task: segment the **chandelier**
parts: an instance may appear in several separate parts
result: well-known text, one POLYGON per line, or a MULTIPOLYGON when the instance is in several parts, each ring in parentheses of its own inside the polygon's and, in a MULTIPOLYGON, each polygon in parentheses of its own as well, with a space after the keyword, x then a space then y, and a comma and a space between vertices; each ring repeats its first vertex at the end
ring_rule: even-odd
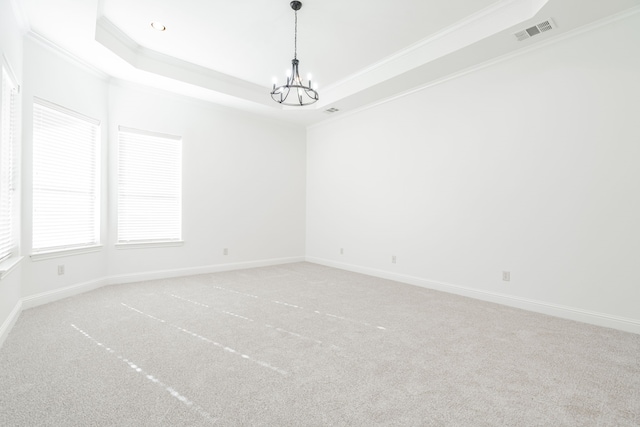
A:
POLYGON ((287 73, 286 84, 281 86, 276 87, 276 83, 274 82, 271 96, 273 100, 281 104, 289 106, 303 106, 312 104, 319 100, 317 91, 312 88, 310 77, 308 85, 305 85, 299 74, 299 62, 297 58, 297 12, 302 6, 302 2, 298 1, 293 1, 289 4, 294 11, 295 17, 294 46, 294 57, 292 61, 292 68, 287 73))

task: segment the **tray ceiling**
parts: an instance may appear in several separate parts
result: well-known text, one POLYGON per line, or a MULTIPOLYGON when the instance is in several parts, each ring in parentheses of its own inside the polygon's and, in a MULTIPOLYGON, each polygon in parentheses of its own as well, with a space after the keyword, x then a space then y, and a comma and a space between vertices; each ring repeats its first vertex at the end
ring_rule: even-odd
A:
POLYGON ((302 125, 309 125, 425 85, 612 15, 636 9, 640 4, 638 0, 440 0, 406 0, 402 2, 359 0, 305 0, 298 14, 298 57, 302 74, 312 73, 319 85, 320 101, 309 107, 283 107, 271 100, 269 93, 273 78, 281 82, 293 56, 293 13, 287 0, 268 1, 260 0, 230 1, 192 0, 181 2, 168 0, 15 0, 28 32, 34 37, 55 45, 115 78, 147 85, 302 125), (554 30, 524 41, 517 41, 514 33, 551 17, 556 25, 554 30), (164 32, 153 30, 151 21, 160 21, 168 27, 164 32), (332 108, 340 111, 329 116, 325 111, 332 108))

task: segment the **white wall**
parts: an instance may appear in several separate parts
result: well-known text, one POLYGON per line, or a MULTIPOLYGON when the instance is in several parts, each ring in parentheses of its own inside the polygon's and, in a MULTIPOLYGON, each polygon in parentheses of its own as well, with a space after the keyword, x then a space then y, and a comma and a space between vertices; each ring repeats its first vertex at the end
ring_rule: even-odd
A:
MULTIPOLYGON (((109 276, 135 276, 138 272, 158 272, 180 274, 219 269, 229 265, 249 265, 256 262, 298 260, 304 258, 305 208, 305 130, 205 103, 150 90, 137 89, 129 84, 114 83, 110 92, 110 114, 111 176, 115 177, 117 136, 118 125, 179 136, 183 137, 183 230, 184 246, 149 249, 115 249, 113 244, 109 246, 109 276), (223 248, 228 248, 228 256, 223 256, 223 248)), ((116 242, 116 185, 111 187, 109 232, 111 242, 116 242)))
MULTIPOLYGON (((22 297, 31 297, 82 284, 100 285, 106 274, 107 253, 105 248, 97 252, 33 261, 30 256, 32 247, 32 177, 33 103, 34 97, 38 97, 99 120, 101 124, 101 139, 103 143, 101 169, 101 180, 103 195, 107 187, 107 115, 108 83, 107 78, 82 67, 31 36, 24 38, 24 73, 22 118, 23 122, 22 155, 23 198, 22 223, 22 251, 25 256, 23 263, 22 297), (65 265, 65 275, 57 275, 57 265, 65 265)), ((101 241, 105 243, 107 210, 105 194, 102 199, 101 222, 103 231, 101 241)))
POLYGON ((305 247, 305 129, 210 104, 111 80, 107 75, 89 67, 32 34, 24 36, 12 12, 10 0, 0 0, 0 47, 13 66, 22 86, 21 193, 21 253, 24 257, 23 262, 0 282, 0 344, 23 309, 112 283, 302 260, 305 247), (102 248, 95 252, 78 254, 62 253, 51 259, 31 259, 33 98, 39 97, 100 120, 102 125, 101 183, 102 187, 101 238, 102 248), (183 136, 183 245, 177 247, 116 250, 116 150, 118 125, 183 136), (58 265, 65 265, 65 275, 58 275, 58 265), (223 248, 228 248, 228 255, 223 255, 223 248))
MULTIPOLYGON (((23 50, 22 35, 18 23, 15 18, 10 0, 0 0, 0 58, 4 57, 13 71, 18 82, 18 84, 22 84, 22 62, 23 50)), ((22 275, 20 264, 11 271, 11 272, 0 279, 0 346, 10 327, 17 317, 20 303, 20 291, 22 275)), ((20 96, 18 96, 17 108, 20 108, 20 96)), ((20 126, 19 120, 16 126, 20 126)), ((20 183, 17 184, 19 189, 20 183)))
POLYGON ((206 103, 109 79, 97 71, 86 68, 29 35, 25 40, 24 70, 23 197, 23 254, 31 253, 32 119, 33 97, 39 97, 101 120, 103 148, 102 165, 102 249, 97 252, 37 260, 25 256, 21 292, 27 307, 107 284, 219 270, 303 259, 305 222, 305 132, 303 128, 288 126, 206 103), (178 247, 116 249, 117 132, 118 125, 183 136, 183 245, 178 247), (65 265, 65 275, 57 275, 57 265, 65 265), (223 248, 228 248, 229 255, 223 256, 223 248))
POLYGON ((618 21, 367 110, 310 128, 307 139, 307 256, 310 260, 541 311, 640 332, 640 127, 637 122, 640 115, 640 14, 618 21), (511 271, 511 282, 502 282, 502 270, 511 271), (397 256, 397 264, 390 263, 392 255, 397 256))

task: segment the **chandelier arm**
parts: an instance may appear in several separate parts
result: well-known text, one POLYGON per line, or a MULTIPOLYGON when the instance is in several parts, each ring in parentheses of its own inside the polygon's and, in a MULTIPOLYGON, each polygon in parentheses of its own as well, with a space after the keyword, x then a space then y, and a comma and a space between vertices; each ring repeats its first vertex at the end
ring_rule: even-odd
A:
POLYGON ((286 96, 283 89, 282 98, 283 99, 282 103, 285 103, 287 98, 288 98, 291 88, 292 87, 288 86, 284 89, 286 89, 286 96))
POLYGON ((305 92, 309 97, 317 100, 317 92, 311 88, 309 87, 304 87, 305 92), (311 96, 310 94, 311 92, 311 96))
POLYGON ((319 97, 318 93, 313 89, 302 84, 293 84, 289 85, 284 85, 273 89, 271 95, 273 100, 281 104, 289 106, 304 106, 312 104, 318 101, 319 97), (296 100, 291 102, 286 102, 290 95, 296 100), (291 94, 291 89, 294 89, 295 95, 291 94), (305 95, 309 99, 305 103, 305 95))

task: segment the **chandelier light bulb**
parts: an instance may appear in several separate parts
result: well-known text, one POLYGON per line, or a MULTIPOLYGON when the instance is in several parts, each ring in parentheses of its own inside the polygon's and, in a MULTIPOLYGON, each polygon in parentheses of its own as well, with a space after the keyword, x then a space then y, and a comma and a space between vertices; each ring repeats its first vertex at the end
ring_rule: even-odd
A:
POLYGON ((156 30, 161 32, 166 31, 167 27, 163 24, 162 23, 157 21, 153 21, 152 23, 151 21, 151 27, 156 30))

